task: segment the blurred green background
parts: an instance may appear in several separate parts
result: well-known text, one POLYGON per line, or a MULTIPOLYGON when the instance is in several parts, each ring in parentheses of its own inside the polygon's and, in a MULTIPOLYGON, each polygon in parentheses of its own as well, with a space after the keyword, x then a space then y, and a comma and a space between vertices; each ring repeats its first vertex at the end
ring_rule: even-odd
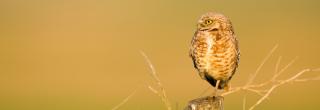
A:
MULTIPOLYGON (((280 78, 285 79, 303 69, 320 67, 319 59, 320 53, 320 33, 319 29, 320 23, 320 1, 314 0, 265 0, 261 1, 249 0, 119 0, 0 0, 0 110, 109 110, 118 104, 136 89, 136 94, 124 105, 119 109, 124 110, 164 110, 165 106, 157 95, 148 90, 147 85, 155 87, 148 67, 139 51, 144 51, 153 63, 166 91, 173 108, 182 109, 189 100, 196 98, 210 85, 200 78, 193 66, 188 54, 189 45, 195 29, 196 22, 201 15, 209 11, 221 12, 232 20, 237 36, 240 42, 241 58, 239 69, 231 82, 232 87, 244 85, 250 76, 256 69, 262 60, 275 45, 279 43, 279 47, 266 63, 254 83, 267 81, 273 74, 277 58, 282 55, 281 68, 297 56, 298 60, 288 69, 284 73, 280 78)), ((257 107, 256 110, 280 109, 301 110, 315 110, 320 109, 319 101, 320 81, 311 81, 303 83, 289 84, 276 89, 267 100, 257 107)), ((231 110, 242 109, 242 103, 244 92, 239 92, 225 97, 225 110, 231 110)), ((253 94, 248 94, 247 107, 255 103, 260 96, 253 94)), ((308 72, 304 77, 314 77, 320 73, 308 72)))

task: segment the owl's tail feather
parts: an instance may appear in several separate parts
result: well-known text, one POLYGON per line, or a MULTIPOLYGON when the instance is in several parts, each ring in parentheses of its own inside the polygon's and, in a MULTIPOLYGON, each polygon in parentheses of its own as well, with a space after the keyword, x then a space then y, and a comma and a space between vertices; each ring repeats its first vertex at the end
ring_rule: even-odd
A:
MULTIPOLYGON (((205 77, 208 82, 214 87, 216 86, 217 80, 215 79, 211 76, 207 74, 205 74, 205 77)), ((218 89, 223 89, 225 85, 225 81, 221 80, 220 81, 220 82, 218 86, 218 89)))

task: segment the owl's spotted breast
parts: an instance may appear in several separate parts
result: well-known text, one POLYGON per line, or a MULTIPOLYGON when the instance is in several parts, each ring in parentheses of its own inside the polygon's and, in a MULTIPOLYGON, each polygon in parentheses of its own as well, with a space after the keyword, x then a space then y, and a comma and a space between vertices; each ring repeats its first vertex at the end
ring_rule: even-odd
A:
POLYGON ((199 72, 204 72, 212 76, 217 79, 222 79, 227 80, 231 75, 231 70, 235 67, 235 63, 234 63, 237 56, 236 55, 236 49, 231 40, 229 39, 224 38, 219 40, 213 40, 215 39, 213 35, 206 34, 206 32, 198 32, 197 36, 199 36, 193 40, 193 50, 191 53, 196 63, 195 67, 201 71, 199 72))
POLYGON ((199 21, 200 24, 194 36, 192 40, 190 51, 190 55, 192 58, 195 67, 198 71, 201 77, 209 82, 212 86, 216 86, 218 80, 221 82, 217 85, 219 89, 226 88, 228 87, 228 83, 231 78, 235 72, 238 65, 239 57, 238 43, 233 31, 231 23, 228 19, 220 14, 208 14, 207 16, 203 16, 199 21), (205 23, 208 19, 212 21, 212 24, 205 24, 201 24, 204 20, 205 23))

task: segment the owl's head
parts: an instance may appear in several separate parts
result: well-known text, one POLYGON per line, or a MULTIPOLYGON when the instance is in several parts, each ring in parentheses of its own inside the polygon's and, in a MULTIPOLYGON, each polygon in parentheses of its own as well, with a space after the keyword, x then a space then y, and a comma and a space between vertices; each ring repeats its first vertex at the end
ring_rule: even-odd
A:
POLYGON ((198 30, 203 31, 211 31, 215 32, 213 31, 226 30, 232 30, 232 26, 230 20, 225 16, 219 13, 211 12, 209 12, 201 16, 199 20, 198 19, 198 23, 197 26, 198 30))

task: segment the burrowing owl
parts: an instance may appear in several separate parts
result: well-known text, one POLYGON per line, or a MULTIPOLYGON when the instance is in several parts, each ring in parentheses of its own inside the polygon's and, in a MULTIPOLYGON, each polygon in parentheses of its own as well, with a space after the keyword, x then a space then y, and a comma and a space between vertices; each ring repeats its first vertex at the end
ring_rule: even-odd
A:
POLYGON ((231 23, 229 19, 225 16, 221 14, 217 13, 210 12, 200 16, 202 17, 198 20, 197 29, 192 40, 190 51, 190 55, 193 61, 195 67, 198 71, 202 79, 206 80, 213 86, 217 89, 221 89, 228 90, 229 86, 229 82, 235 72, 238 65, 239 59, 240 54, 238 46, 238 42, 236 37, 231 23))

